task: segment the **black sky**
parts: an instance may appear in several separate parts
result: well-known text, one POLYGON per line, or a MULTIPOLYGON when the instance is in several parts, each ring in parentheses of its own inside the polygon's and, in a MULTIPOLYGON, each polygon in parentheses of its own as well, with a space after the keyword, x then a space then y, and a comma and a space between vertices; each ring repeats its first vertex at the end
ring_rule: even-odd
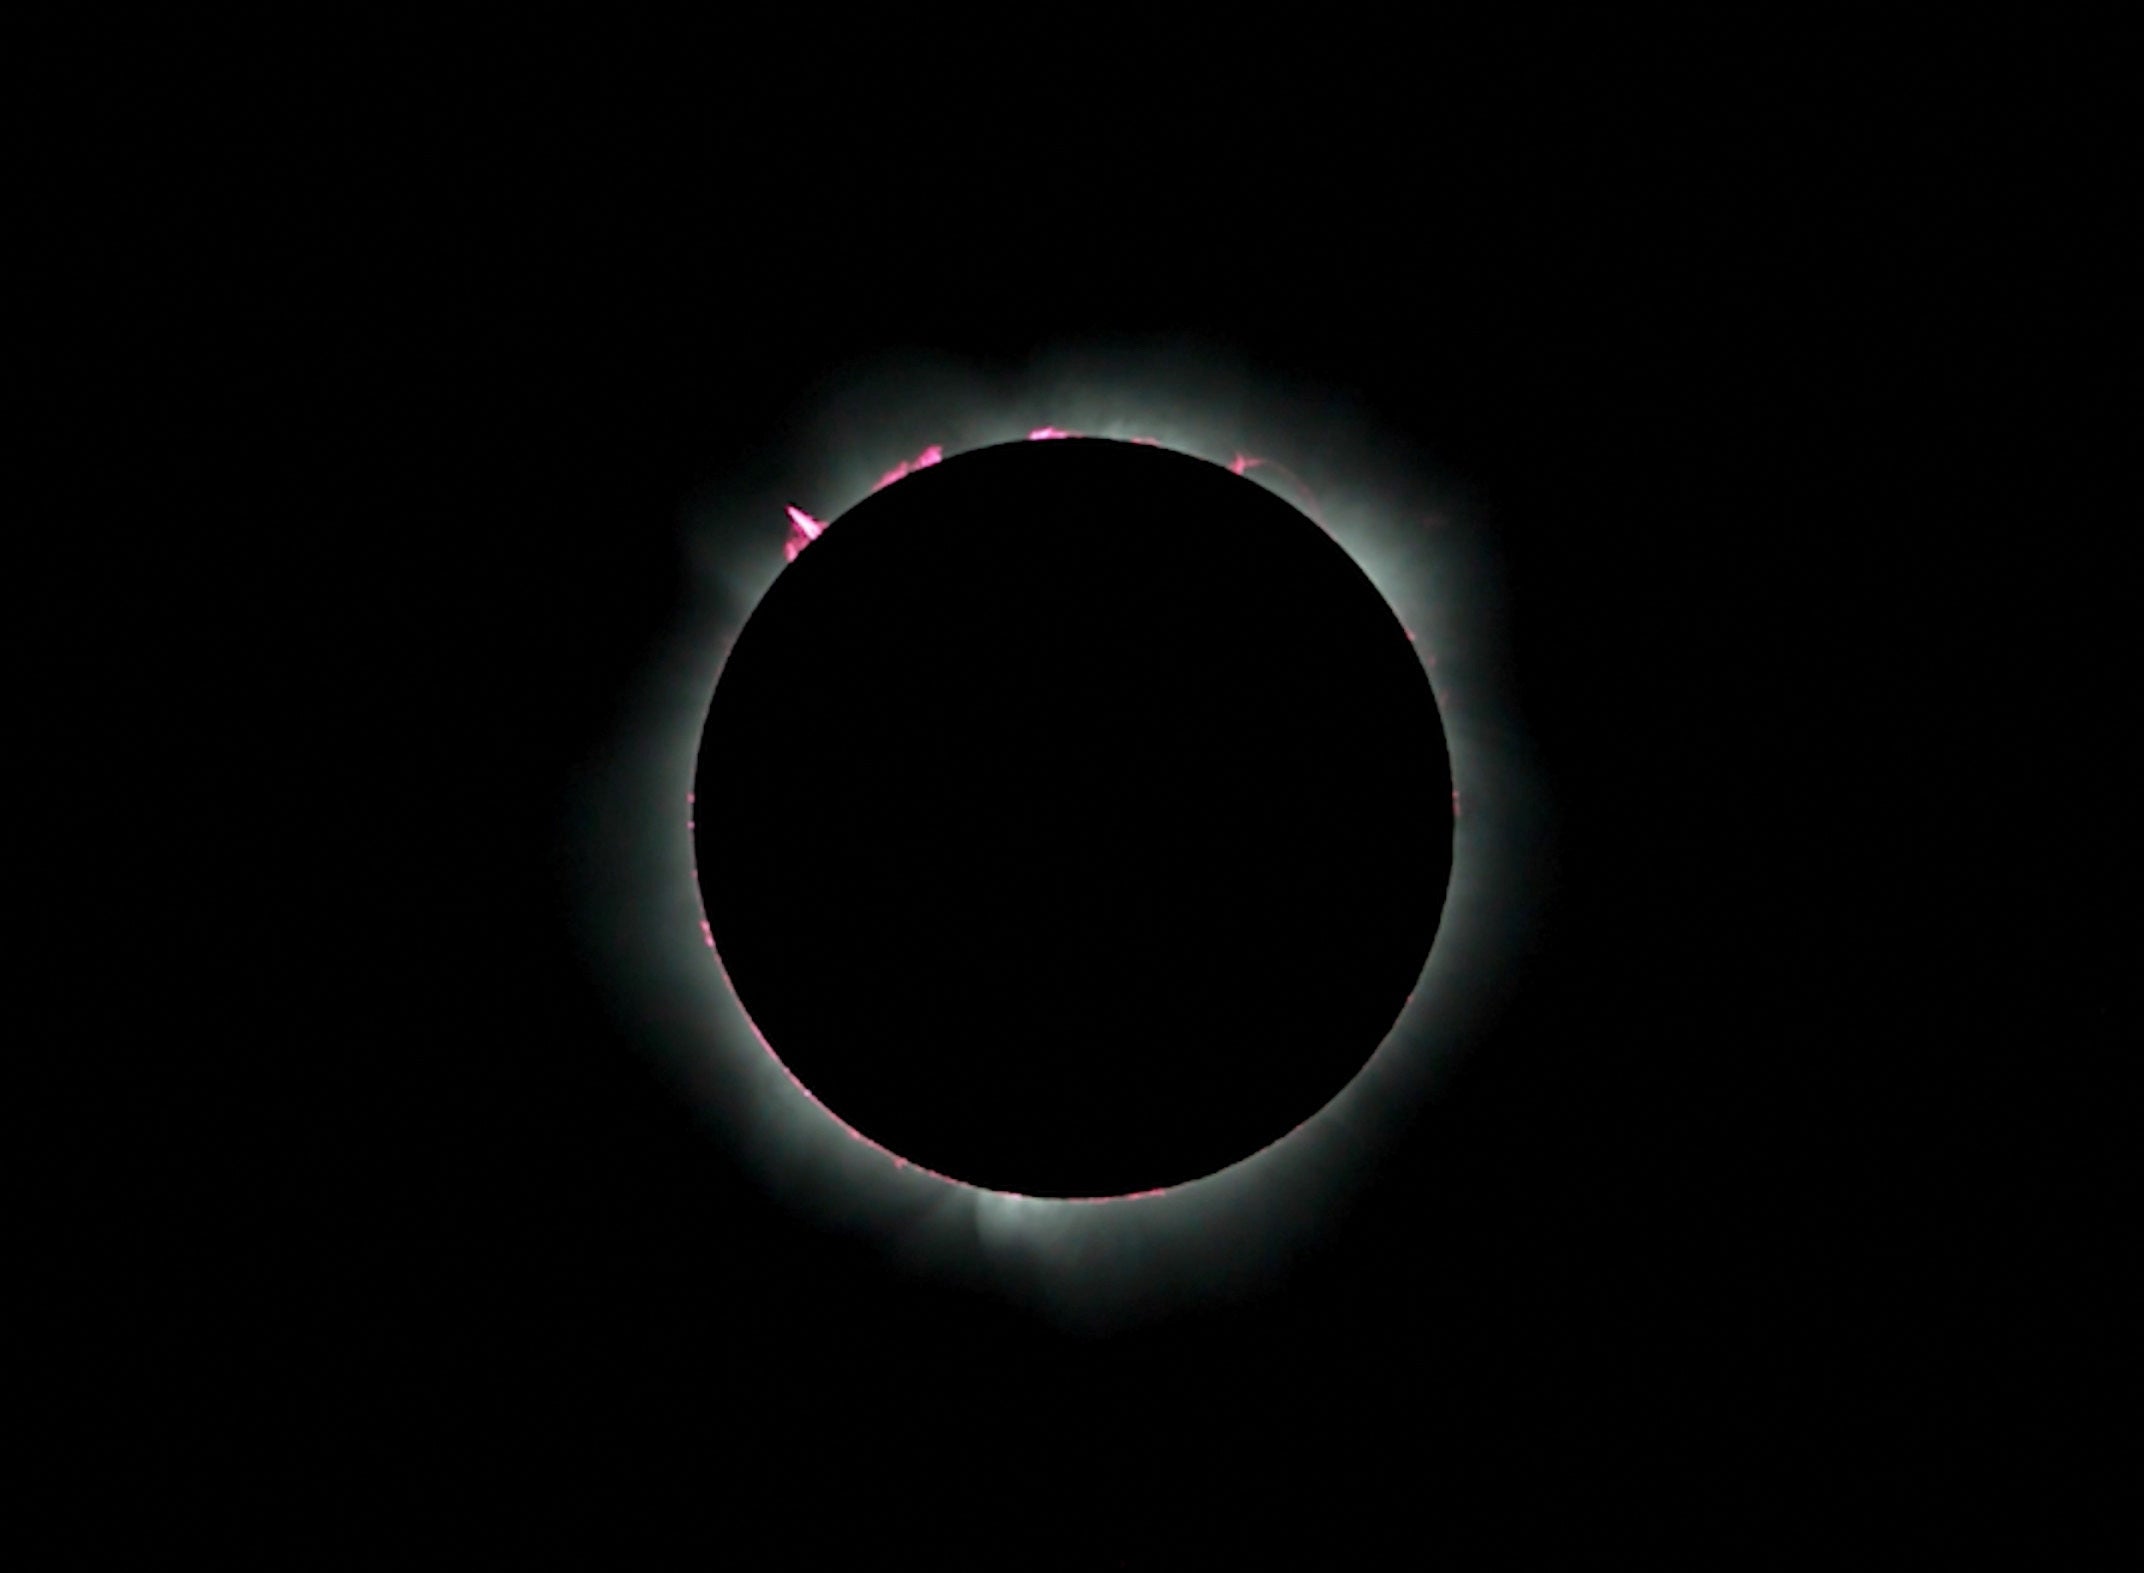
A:
POLYGON ((2108 116, 2081 39, 1559 28, 1489 37, 1149 35, 1124 18, 1007 34, 769 39, 509 25, 484 38, 221 34, 73 59, 92 165, 74 199, 87 282, 139 327, 82 332, 89 380, 162 417, 124 447, 178 499, 133 562, 184 593, 130 788, 151 882, 160 1038, 193 1046, 111 1097, 158 1134, 81 1170, 117 1198, 94 1376, 75 1412, 119 1447, 107 1515, 233 1546, 636 1545, 761 1567, 870 1549, 932 1566, 1192 1566, 1231 1560, 1706 1546, 1733 1557, 2066 1523, 2112 1475, 2077 1442, 2104 1319, 2087 1232, 2114 1149, 2054 1130, 2110 1041, 2102 938, 2052 891, 2085 857, 2044 825, 2052 792, 2081 820, 2103 791, 2052 754, 2108 636, 2088 621, 2028 640, 2108 524, 2071 489, 2084 438, 2065 413, 2094 342, 2113 194, 2108 116), (902 1276, 763 1196, 606 1013, 573 932, 557 808, 683 594, 676 520, 699 487, 756 478, 847 366, 908 349, 1015 367, 1050 346, 1157 333, 1215 344, 1338 396, 1470 486, 1501 559, 1514 701, 1558 805, 1558 853, 1508 1012, 1312 1262, 1253 1303, 1096 1340, 902 1276))

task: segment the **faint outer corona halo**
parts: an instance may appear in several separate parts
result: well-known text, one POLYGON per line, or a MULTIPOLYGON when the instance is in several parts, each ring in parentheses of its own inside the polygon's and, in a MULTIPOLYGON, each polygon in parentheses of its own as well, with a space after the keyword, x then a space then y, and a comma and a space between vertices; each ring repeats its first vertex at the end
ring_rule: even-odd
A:
POLYGON ((861 375, 825 410, 783 496, 707 489, 684 523, 693 594, 580 792, 588 940, 618 1004, 760 1182, 808 1223, 866 1234, 912 1270, 1000 1292, 1062 1322, 1100 1328, 1258 1286, 1291 1259, 1339 1197, 1362 1184, 1500 999, 1547 820, 1523 742, 1501 702, 1492 565, 1460 494, 1326 401, 1199 358, 1068 355, 1010 381, 908 364, 861 375))

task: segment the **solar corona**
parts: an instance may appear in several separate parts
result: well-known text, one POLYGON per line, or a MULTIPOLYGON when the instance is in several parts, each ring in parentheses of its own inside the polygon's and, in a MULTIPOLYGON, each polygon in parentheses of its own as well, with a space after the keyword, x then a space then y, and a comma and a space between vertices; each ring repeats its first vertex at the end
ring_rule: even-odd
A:
POLYGON ((1492 574, 1451 499, 1345 421, 1266 391, 1257 424, 1302 443, 1283 459, 1223 436, 1200 404, 1257 405, 1248 375, 1162 394, 1167 372, 1089 366, 1056 396, 1075 418, 1022 418, 1034 391, 952 394, 928 374, 893 372, 846 401, 850 431, 937 418, 938 429, 818 460, 823 490, 699 502, 685 536, 702 585, 587 789, 589 930, 622 1006, 768 1192, 812 1224, 865 1235, 915 1271, 999 1292, 1070 1324, 1104 1327, 1266 1282, 1375 1168, 1495 999, 1546 822, 1518 731, 1498 702, 1492 574))

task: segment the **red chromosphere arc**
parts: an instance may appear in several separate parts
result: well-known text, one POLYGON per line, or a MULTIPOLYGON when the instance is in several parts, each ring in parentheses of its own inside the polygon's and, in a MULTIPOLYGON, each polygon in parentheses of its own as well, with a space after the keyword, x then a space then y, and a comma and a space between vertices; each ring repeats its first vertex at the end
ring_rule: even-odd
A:
MULTIPOLYGON (((1332 542, 1313 547, 1278 499, 1210 477, 1281 466, 1245 453, 1218 467, 1171 455, 1154 470, 1118 444, 1041 426, 1028 439, 1066 450, 1038 472, 1014 462, 1024 443, 983 450, 890 511, 873 498, 825 571, 778 583, 727 660, 704 747, 720 751, 715 826, 788 822, 799 837, 772 854, 735 829, 694 829, 703 869, 703 933, 765 1053, 842 1131, 900 1166, 1011 1194, 1086 1201, 1155 1194, 1286 1135, 1361 1064, 1426 953, 1450 841, 1437 853, 1416 819, 1425 786, 1451 790, 1422 662, 1380 653, 1391 610, 1332 542), (1204 1111, 1204 1144, 1183 1168, 1143 1103, 1204 1111), (1004 1119, 936 1120, 928 1111, 954 1088, 979 1111, 994 1097, 1028 1132, 1014 1139, 1004 1119), (1017 1019, 1024 1040, 1012 1071, 993 1023, 1017 1019), (1010 510, 1019 519, 981 553, 968 548, 1010 510), (1088 1157, 1097 1138, 1123 1154, 1114 1171, 1088 1157), (1122 535, 1096 536, 1094 517, 1122 519, 1122 535), (1397 885, 1384 847, 1405 843, 1397 885), (1074 1045, 1111 1047, 1106 1067, 1074 1045), (1353 1047, 1312 1050, 1327 1035, 1353 1047)), ((873 494, 946 460, 935 444, 883 474, 873 494)), ((791 561, 827 526, 791 504, 791 561)))

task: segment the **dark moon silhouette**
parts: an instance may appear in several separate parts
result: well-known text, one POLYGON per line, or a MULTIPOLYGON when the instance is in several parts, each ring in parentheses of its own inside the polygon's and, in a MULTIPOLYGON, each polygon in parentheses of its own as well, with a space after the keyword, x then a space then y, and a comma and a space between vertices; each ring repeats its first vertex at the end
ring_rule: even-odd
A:
POLYGON ((1214 1172, 1287 1134, 1343 1088, 1382 1041, 1414 986, 1437 930, 1451 864, 1451 783, 1445 741, 1426 673, 1393 613, 1343 548, 1287 502, 1218 465, 1146 445, 1078 439, 1005 444, 953 458, 875 493, 838 519, 778 577, 741 632, 718 680, 697 764, 695 830, 698 876, 715 946, 740 1001, 787 1068, 843 1122, 903 1158, 978 1186, 1042 1196, 1105 1196, 1164 1187, 1214 1172))

